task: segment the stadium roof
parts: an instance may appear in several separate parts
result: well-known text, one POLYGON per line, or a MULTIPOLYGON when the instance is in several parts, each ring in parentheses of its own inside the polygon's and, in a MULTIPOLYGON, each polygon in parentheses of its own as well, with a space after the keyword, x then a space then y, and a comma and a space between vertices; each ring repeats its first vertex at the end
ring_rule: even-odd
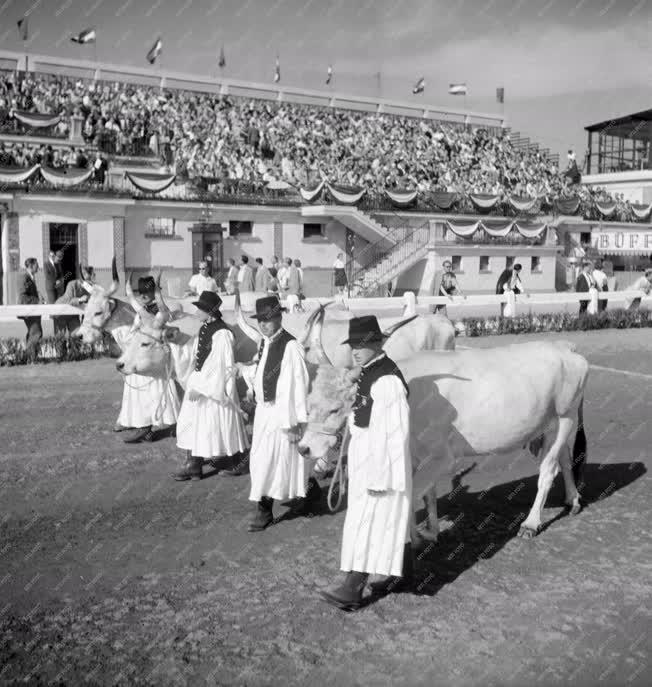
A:
POLYGON ((605 121, 584 127, 586 131, 615 137, 648 141, 652 139, 652 109, 643 111, 605 121))

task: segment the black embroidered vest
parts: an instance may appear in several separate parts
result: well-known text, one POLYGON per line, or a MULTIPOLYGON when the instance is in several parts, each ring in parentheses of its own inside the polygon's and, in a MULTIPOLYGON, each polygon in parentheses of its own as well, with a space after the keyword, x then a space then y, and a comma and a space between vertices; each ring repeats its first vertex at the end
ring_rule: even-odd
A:
POLYGON ((221 319, 217 319, 211 322, 205 322, 201 327, 198 334, 198 342, 195 360, 195 371, 201 371, 202 368, 212 349, 212 339, 214 334, 218 331, 224 329, 231 331, 227 324, 221 319))
POLYGON ((159 310, 159 308, 156 302, 152 300, 152 302, 145 305, 144 307, 147 312, 152 315, 154 315, 158 314, 159 310))
MULTIPOLYGON (((291 341, 296 339, 287 330, 281 329, 279 334, 270 342, 264 368, 262 381, 264 402, 275 402, 278 381, 280 374, 281 366, 286 346, 291 341)), ((260 344, 258 352, 258 360, 261 359, 264 347, 264 338, 260 344)))
POLYGON ((394 362, 384 354, 370 365, 362 368, 362 371, 358 379, 356 396, 354 408, 354 425, 361 428, 367 428, 369 425, 371 413, 373 405, 373 400, 370 395, 372 385, 380 378, 387 375, 396 375, 400 380, 404 386, 409 396, 409 391, 408 386, 401 372, 394 362))

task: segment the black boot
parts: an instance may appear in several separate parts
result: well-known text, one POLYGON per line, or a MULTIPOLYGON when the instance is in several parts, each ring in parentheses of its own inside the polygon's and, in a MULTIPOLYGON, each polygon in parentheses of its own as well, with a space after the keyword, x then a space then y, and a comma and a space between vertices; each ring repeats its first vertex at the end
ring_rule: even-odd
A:
POLYGON ((257 532, 263 530, 273 523, 273 499, 267 497, 263 497, 257 504, 255 513, 248 526, 248 532, 257 532))
POLYGON ((342 610, 349 611, 357 610, 362 605, 362 594, 368 577, 367 573, 353 571, 348 572, 343 584, 331 590, 325 590, 319 593, 330 604, 342 610))
POLYGON ((134 434, 124 439, 124 443, 132 444, 135 443, 139 443, 143 441, 151 441, 153 434, 151 426, 146 426, 138 429, 134 434))
POLYGON ((221 474, 229 476, 241 476, 247 474, 248 470, 248 464, 249 456, 248 452, 234 454, 232 457, 232 467, 221 471, 221 474))
POLYGON ((291 515, 302 516, 318 513, 320 508, 321 502, 322 490, 315 477, 310 477, 308 481, 308 487, 305 497, 297 499, 290 509, 291 515))
POLYGON ((394 592, 403 592, 411 590, 413 586, 414 570, 411 543, 405 544, 403 559, 402 574, 400 577, 396 576, 385 576, 381 579, 375 580, 369 583, 369 587, 374 595, 385 595, 394 592))
POLYGON ((188 455, 186 462, 181 470, 171 475, 177 481, 201 480, 203 475, 202 470, 203 462, 203 458, 200 458, 188 455))

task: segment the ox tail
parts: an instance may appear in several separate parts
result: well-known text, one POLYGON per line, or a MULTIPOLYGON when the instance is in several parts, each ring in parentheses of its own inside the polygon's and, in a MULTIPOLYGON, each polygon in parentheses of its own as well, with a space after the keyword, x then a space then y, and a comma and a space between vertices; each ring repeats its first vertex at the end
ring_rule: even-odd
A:
POLYGON ((583 407, 583 396, 578 407, 578 424, 573 448, 572 459, 572 472, 577 490, 581 490, 587 452, 587 438, 584 430, 583 407))

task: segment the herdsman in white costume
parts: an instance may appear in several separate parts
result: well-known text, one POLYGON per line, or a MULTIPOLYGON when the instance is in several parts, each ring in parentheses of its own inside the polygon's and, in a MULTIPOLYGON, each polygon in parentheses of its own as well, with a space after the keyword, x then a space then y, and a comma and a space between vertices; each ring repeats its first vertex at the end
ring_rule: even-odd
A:
POLYGON ((369 573, 382 577, 370 585, 374 593, 385 593, 396 588, 399 581, 408 582, 411 573, 410 520, 411 516, 412 470, 409 443, 410 426, 407 384, 394 362, 382 351, 383 337, 375 315, 351 319, 349 323, 349 337, 344 343, 350 344, 355 365, 360 366, 354 410, 349 419, 351 438, 348 450, 348 477, 349 485, 348 506, 343 531, 341 554, 341 569, 347 573, 344 583, 322 594, 325 600, 343 610, 356 610, 362 604, 362 595, 369 573))
POLYGON ((276 296, 270 296, 256 300, 256 319, 263 337, 257 356, 257 364, 240 368, 254 391, 256 403, 250 459, 251 489, 249 499, 257 503, 256 510, 248 526, 249 531, 262 531, 273 522, 273 501, 298 498, 304 511, 319 497, 319 487, 314 479, 309 480, 304 458, 299 454, 297 446, 307 415, 306 403, 309 386, 308 372, 305 364, 303 347, 282 326, 282 314, 285 310, 276 296))
POLYGON ((240 408, 235 380, 236 370, 233 351, 234 339, 232 331, 223 320, 220 308, 222 300, 216 293, 205 290, 193 304, 200 310, 198 316, 203 322, 192 348, 193 368, 185 382, 185 394, 177 422, 177 446, 187 452, 186 464, 183 469, 172 476, 178 481, 202 479, 203 460, 224 456, 231 456, 235 467, 240 461, 240 455, 249 445, 240 408))
MULTIPOLYGON (((170 374, 157 378, 135 374, 125 375, 121 410, 114 431, 118 432, 135 428, 135 433, 125 439, 125 443, 135 443, 152 440, 158 430, 176 425, 180 404, 178 393, 170 374)), ((132 326, 122 326, 114 329, 111 334, 122 349, 134 330, 140 326, 142 317, 155 316, 159 313, 159 306, 156 300, 158 296, 156 282, 152 276, 138 279, 138 298, 135 297, 130 284, 126 283, 126 294, 137 313, 132 326)))

